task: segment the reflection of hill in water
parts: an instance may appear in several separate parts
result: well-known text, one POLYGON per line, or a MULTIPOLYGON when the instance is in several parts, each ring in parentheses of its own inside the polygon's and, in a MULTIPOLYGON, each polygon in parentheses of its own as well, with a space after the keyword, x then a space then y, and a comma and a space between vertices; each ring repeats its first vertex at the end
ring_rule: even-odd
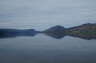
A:
POLYGON ((77 37, 85 39, 96 39, 96 24, 92 24, 88 23, 89 24, 85 24, 78 26, 69 28, 65 28, 61 26, 55 26, 48 29, 44 31, 39 32, 41 31, 36 31, 33 29, 22 30, 12 29, 0 29, 0 38, 8 38, 22 36, 32 36, 30 37, 34 36, 39 33, 42 33, 49 36, 54 38, 59 39, 63 38, 65 36, 70 36, 77 37))

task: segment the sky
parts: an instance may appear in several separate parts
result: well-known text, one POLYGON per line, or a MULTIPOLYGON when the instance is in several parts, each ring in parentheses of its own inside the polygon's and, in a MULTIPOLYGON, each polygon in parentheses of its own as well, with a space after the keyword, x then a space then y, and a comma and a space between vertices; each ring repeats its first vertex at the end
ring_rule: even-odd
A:
POLYGON ((66 27, 70 27, 80 25, 86 23, 96 23, 96 0, 0 0, 0 28, 10 28, 25 29, 34 28, 38 30, 43 30, 56 25, 60 25, 66 27))

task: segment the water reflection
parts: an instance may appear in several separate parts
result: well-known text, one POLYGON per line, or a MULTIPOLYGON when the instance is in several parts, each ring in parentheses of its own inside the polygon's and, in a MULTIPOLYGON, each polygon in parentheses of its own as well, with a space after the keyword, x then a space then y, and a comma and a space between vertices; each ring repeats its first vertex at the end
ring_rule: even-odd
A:
POLYGON ((57 34, 59 35, 52 33, 48 34, 44 34, 46 35, 56 39, 61 39, 67 36, 76 37, 87 40, 96 39, 95 37, 87 36, 86 37, 77 35, 65 34, 57 34))

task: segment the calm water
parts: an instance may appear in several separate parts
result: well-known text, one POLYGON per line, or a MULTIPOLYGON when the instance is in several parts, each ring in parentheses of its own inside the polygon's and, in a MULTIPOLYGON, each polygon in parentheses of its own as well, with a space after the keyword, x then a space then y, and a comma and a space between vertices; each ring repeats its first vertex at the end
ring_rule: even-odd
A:
POLYGON ((56 39, 48 36, 42 35, 44 34, 40 34, 34 37, 20 37, 14 38, 0 39, 0 63, 96 63, 96 40, 85 40, 78 38, 68 37, 70 36, 65 37, 62 39, 56 39))
MULTIPOLYGON (((44 30, 50 27, 57 25, 61 25, 67 27, 76 26, 85 23, 96 23, 96 0, 0 0, 0 28, 9 28, 24 29, 28 29, 33 28, 37 30, 44 30)), ((57 39, 41 34, 40 34, 33 37, 24 37, 8 38, 0 39, 0 63, 96 63, 96 40, 86 40, 78 38, 70 37, 69 36, 65 37, 62 39, 57 39)))

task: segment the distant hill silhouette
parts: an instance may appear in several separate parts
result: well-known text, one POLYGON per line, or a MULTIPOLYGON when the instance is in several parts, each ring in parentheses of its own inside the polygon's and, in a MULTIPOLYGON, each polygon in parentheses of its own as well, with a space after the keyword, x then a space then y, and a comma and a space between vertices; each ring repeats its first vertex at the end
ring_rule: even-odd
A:
POLYGON ((43 33, 52 37, 55 38, 59 39, 64 37, 66 35, 65 32, 65 28, 62 26, 57 25, 57 26, 52 27, 44 31, 43 32, 43 33))
POLYGON ((86 23, 88 24, 84 24, 82 25, 69 28, 65 28, 62 26, 56 25, 58 26, 54 26, 46 30, 42 31, 37 31, 33 29, 17 30, 19 29, 0 29, 0 38, 9 38, 21 36, 31 36, 32 37, 39 33, 42 33, 49 36, 54 38, 59 39, 63 38, 64 36, 68 36, 79 37, 80 38, 89 40, 90 39, 96 39, 96 24, 86 23))
POLYGON ((38 33, 40 32, 38 31, 36 31, 33 29, 20 30, 14 29, 0 29, 0 38, 7 38, 11 37, 24 36, 34 36, 38 33))

